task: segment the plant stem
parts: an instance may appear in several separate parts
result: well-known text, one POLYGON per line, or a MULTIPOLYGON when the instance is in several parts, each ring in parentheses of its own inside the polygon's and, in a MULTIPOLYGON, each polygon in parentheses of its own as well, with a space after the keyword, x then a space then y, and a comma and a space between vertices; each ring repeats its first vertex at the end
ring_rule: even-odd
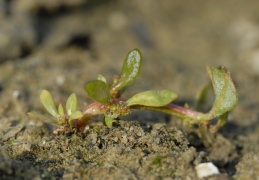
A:
MULTIPOLYGON (((178 117, 190 123, 202 123, 207 121, 213 118, 213 114, 209 113, 205 113, 199 112, 189 109, 173 104, 168 104, 168 105, 160 107, 144 106, 140 105, 136 105, 130 106, 130 109, 136 109, 149 110, 161 112, 173 115, 178 117)), ((79 119, 74 122, 74 126, 80 131, 82 131, 87 124, 87 123, 91 118, 95 116, 104 114, 109 108, 109 104, 104 104, 97 102, 95 102, 88 105, 83 113, 85 115, 80 119, 79 119)), ((127 99, 114 99, 113 101, 114 103, 122 101, 126 103, 127 99)), ((123 115, 122 111, 120 115, 123 115)))
POLYGON ((102 114, 102 108, 104 107, 102 103, 97 102, 93 102, 95 103, 92 103, 88 105, 83 113, 83 117, 74 121, 74 127, 78 130, 82 132, 87 124, 87 123, 92 117, 102 114))
POLYGON ((168 105, 161 107, 154 107, 135 105, 130 108, 138 109, 149 110, 161 112, 173 115, 185 120, 189 121, 191 123, 198 123, 209 120, 213 118, 211 114, 209 113, 203 113, 195 111, 190 109, 184 108, 180 106, 173 104, 168 104, 168 105))

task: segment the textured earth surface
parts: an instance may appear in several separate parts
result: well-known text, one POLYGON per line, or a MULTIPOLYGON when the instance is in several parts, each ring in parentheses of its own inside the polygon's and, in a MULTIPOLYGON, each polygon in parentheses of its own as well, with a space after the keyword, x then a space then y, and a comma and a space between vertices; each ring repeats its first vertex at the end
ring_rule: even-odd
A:
MULTIPOLYGON (((259 175, 259 94, 259 10, 259 4, 254 1, 208 1, 204 0, 190 1, 177 1, 173 0, 155 1, 149 0, 145 1, 87 0, 47 0, 43 1, 23 0, 2 0, 0 4, 0 154, 0 179, 198 179, 194 166, 204 162, 211 162, 218 167, 220 174, 208 177, 207 179, 258 179, 259 175), (34 110, 45 112, 39 101, 39 94, 44 88, 51 92, 56 102, 64 102, 70 93, 75 92, 78 96, 79 106, 82 111, 84 106, 92 101, 85 93, 83 87, 87 81, 95 79, 100 73, 111 80, 114 74, 119 74, 125 55, 134 48, 139 48, 143 55, 143 63, 140 75, 134 84, 127 89, 124 96, 129 97, 141 91, 153 89, 170 89, 180 95, 176 103, 182 105, 186 103, 193 108, 198 93, 209 81, 206 66, 226 66, 230 71, 239 95, 239 104, 230 114, 228 123, 217 134, 201 133, 178 119, 164 114, 145 111, 135 111, 128 117, 123 117, 111 128, 95 123, 83 134, 72 132, 56 135, 52 133, 56 127, 49 123, 28 117, 27 112, 34 110)), ((208 111, 213 101, 213 95, 204 106, 204 111, 208 111)))

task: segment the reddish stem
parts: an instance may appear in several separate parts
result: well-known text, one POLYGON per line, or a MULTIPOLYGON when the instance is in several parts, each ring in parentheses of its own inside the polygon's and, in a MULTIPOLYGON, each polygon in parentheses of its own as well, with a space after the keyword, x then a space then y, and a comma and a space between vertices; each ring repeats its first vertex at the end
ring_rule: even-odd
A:
MULTIPOLYGON (((136 109, 151 110, 165 113, 173 115, 183 119, 188 119, 190 122, 195 123, 206 121, 213 118, 211 114, 209 113, 203 113, 199 112, 189 109, 173 104, 168 104, 168 105, 160 107, 153 107, 138 105, 130 106, 130 109, 136 109)), ((79 119, 74 122, 74 126, 80 131, 83 131, 88 122, 91 118, 95 116, 104 114, 109 107, 109 104, 104 104, 97 102, 95 102, 88 105, 83 113, 85 115, 80 119, 79 119)), ((119 98, 121 99, 114 99, 113 102, 114 103, 121 101, 126 102, 127 100, 128 99, 123 99, 119 98)))
POLYGON ((211 114, 209 113, 203 113, 199 112, 189 109, 173 104, 168 104, 168 105, 160 107, 153 107, 137 105, 130 107, 136 109, 151 110, 165 113, 173 115, 178 117, 182 119, 187 119, 192 122, 197 122, 206 121, 213 118, 211 114))

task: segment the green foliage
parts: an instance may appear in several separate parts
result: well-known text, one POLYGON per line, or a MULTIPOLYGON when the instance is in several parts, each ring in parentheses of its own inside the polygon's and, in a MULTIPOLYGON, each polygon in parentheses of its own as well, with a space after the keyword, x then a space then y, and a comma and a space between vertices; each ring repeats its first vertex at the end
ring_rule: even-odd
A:
POLYGON ((64 116, 65 115, 64 110, 64 109, 61 103, 60 103, 58 107, 58 112, 60 116, 64 116))
POLYGON ((207 85, 204 86, 201 90, 197 99, 197 101, 195 107, 196 110, 200 110, 201 106, 207 99, 210 87, 208 83, 207 85))
POLYGON ((84 114, 80 111, 76 110, 74 112, 73 111, 69 117, 68 121, 70 126, 74 125, 73 124, 73 120, 78 119, 80 119, 83 115, 84 114))
POLYGON ((169 90, 164 90, 160 91, 154 90, 150 90, 152 91, 146 91, 135 95, 126 101, 126 102, 128 106, 139 105, 146 106, 159 107, 164 106, 170 103, 176 99, 177 97, 177 95, 173 92, 169 90))
POLYGON ((214 117, 223 115, 225 113, 231 110, 235 107, 238 102, 238 96, 234 85, 229 72, 226 68, 221 67, 217 68, 213 68, 207 67, 207 69, 211 79, 215 95, 215 100, 212 108, 210 112, 208 113, 213 114, 214 117))
MULTIPOLYGON (((198 112, 190 109, 173 104, 171 103, 178 97, 175 93, 169 90, 152 90, 139 93, 128 99, 123 98, 119 98, 123 90, 132 83, 133 83, 139 74, 142 62, 142 57, 141 53, 137 48, 128 53, 122 67, 120 76, 115 76, 111 84, 108 84, 106 78, 100 75, 98 76, 97 80, 88 82, 84 87, 89 97, 90 97, 96 101, 87 106, 83 112, 77 110, 77 99, 75 93, 71 94, 67 100, 65 108, 66 112, 60 103, 57 109, 52 97, 48 91, 43 90, 40 96, 41 102, 45 108, 53 117, 32 112, 28 114, 36 117, 44 119, 56 124, 71 128, 75 128, 79 131, 83 131, 89 119, 97 115, 104 115, 104 125, 111 127, 115 118, 129 114, 131 109, 141 109, 158 111, 174 115, 179 117, 190 123, 197 123, 205 126, 212 118, 219 117, 218 123, 214 129, 217 129, 223 125, 227 120, 227 115, 236 105, 238 101, 238 98, 235 87, 230 76, 230 74, 226 68, 207 68, 210 76, 215 94, 215 101, 211 110, 207 113, 198 112)), ((208 89, 208 85, 200 95, 197 105, 206 99, 208 89)), ((161 162, 159 158, 157 162, 161 162)))
POLYGON ((72 126, 73 124, 73 120, 80 119, 83 115, 83 113, 82 112, 77 110, 77 98, 74 92, 68 98, 66 104, 66 115, 65 113, 62 104, 59 104, 57 108, 51 95, 47 90, 43 90, 40 96, 40 98, 41 102, 44 107, 52 116, 45 115, 35 112, 29 112, 28 114, 31 116, 45 120, 46 120, 55 124, 59 125, 63 125, 67 126, 68 125, 72 126))
POLYGON ((130 51, 127 56, 124 62, 121 72, 119 80, 114 84, 112 90, 110 90, 116 94, 119 90, 120 90, 128 86, 136 79, 139 74, 142 63, 142 57, 141 52, 137 49, 133 49, 135 50, 130 51))
POLYGON ((60 115, 59 114, 56 107, 52 97, 50 93, 46 90, 43 90, 40 96, 41 103, 42 103, 44 107, 53 117, 58 118, 59 118, 60 115))
POLYGON ((89 81, 85 86, 85 89, 88 95, 88 96, 101 103, 109 103, 111 99, 110 90, 109 86, 104 82, 100 80, 89 81))
POLYGON ((129 52, 123 65, 120 77, 120 79, 117 85, 120 89, 131 84, 137 77, 139 74, 142 63, 142 57, 140 51, 137 49, 132 50, 134 51, 129 52))
POLYGON ((66 109, 67 113, 69 116, 74 112, 76 111, 77 107, 77 98, 75 94, 76 93, 72 93, 67 100, 66 105, 66 109))
POLYGON ((105 116, 104 122, 104 126, 105 125, 109 127, 112 127, 112 124, 114 120, 112 118, 105 116))

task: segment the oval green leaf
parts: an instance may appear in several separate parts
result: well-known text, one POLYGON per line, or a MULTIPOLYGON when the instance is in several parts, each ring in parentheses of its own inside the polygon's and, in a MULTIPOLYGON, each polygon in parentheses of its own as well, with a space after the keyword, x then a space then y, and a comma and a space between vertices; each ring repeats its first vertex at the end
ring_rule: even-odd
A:
POLYGON ((139 74, 142 62, 142 57, 141 52, 137 49, 133 49, 135 50, 130 51, 127 55, 123 65, 119 81, 118 82, 115 87, 116 91, 118 91, 123 88, 129 85, 136 79, 139 74))
POLYGON ((238 101, 238 96, 233 82, 230 76, 230 75, 229 71, 225 68, 224 67, 214 68, 207 67, 207 69, 211 79, 215 95, 215 100, 212 108, 210 112, 209 113, 213 115, 215 118, 215 116, 219 116, 231 110, 237 105, 238 101))
POLYGON ((110 89, 108 85, 104 82, 100 80, 89 81, 85 86, 85 89, 89 97, 90 97, 99 102, 104 103, 109 103, 111 98, 110 93, 110 89))
POLYGON ((150 91, 146 91, 135 95, 126 101, 127 105, 129 106, 138 105, 154 107, 161 107, 166 105, 170 103, 176 99, 177 97, 177 96, 174 92, 167 90, 158 91, 156 90, 152 90, 150 91))
POLYGON ((64 110, 64 109, 61 103, 60 103, 58 107, 58 112, 60 116, 64 116, 65 115, 64 110))
POLYGON ((40 96, 40 98, 41 102, 46 110, 54 117, 58 118, 59 116, 59 114, 56 107, 52 97, 50 93, 46 90, 43 90, 40 96))
POLYGON ((78 119, 82 117, 83 115, 84 114, 80 111, 77 110, 75 111, 71 114, 70 119, 78 119))
POLYGON ((72 93, 68 98, 66 104, 66 110, 68 115, 71 115, 75 110, 76 112, 77 106, 77 98, 75 93, 72 93))
POLYGON ((195 107, 196 110, 200 110, 201 105, 205 102, 206 102, 209 92, 210 88, 209 84, 208 84, 204 86, 200 92, 199 97, 198 95, 197 101, 195 107))
POLYGON ((69 124, 72 125, 73 121, 73 120, 77 119, 81 119, 79 118, 83 117, 83 113, 80 111, 77 110, 73 112, 69 118, 69 124))

